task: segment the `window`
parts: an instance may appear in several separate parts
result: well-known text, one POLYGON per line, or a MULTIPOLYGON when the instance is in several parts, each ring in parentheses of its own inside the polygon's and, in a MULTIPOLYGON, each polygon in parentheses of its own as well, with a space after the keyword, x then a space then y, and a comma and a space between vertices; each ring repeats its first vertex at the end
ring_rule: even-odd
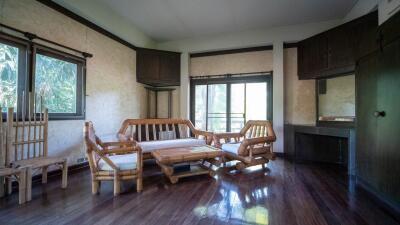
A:
POLYGON ((212 78, 191 78, 191 118, 197 128, 216 132, 239 132, 247 120, 272 120, 272 75, 265 75, 238 77, 212 78))
POLYGON ((84 67, 85 63, 85 59, 50 48, 35 44, 29 43, 21 39, 0 35, 0 106, 3 107, 2 113, 6 112, 6 107, 15 107, 18 111, 19 115, 22 115, 22 109, 28 110, 28 93, 36 97, 36 111, 40 110, 40 103, 49 110, 49 119, 55 120, 68 119, 85 119, 85 72, 84 67), (26 49, 33 49, 29 53, 26 49), (32 65, 33 70, 29 69, 32 65), (25 107, 21 106, 26 103, 25 107))
MULTIPOLYGON (((49 109, 49 117, 55 119, 83 118, 83 90, 82 86, 83 82, 83 64, 81 61, 68 58, 40 49, 35 56, 35 76, 34 83, 36 98, 41 97, 44 105, 49 109)), ((38 104, 37 107, 41 107, 38 104)))
POLYGON ((2 112, 6 112, 7 109, 4 107, 12 107, 17 108, 21 106, 22 95, 27 89, 25 85, 26 75, 26 47, 23 45, 16 42, 13 42, 7 39, 2 39, 0 36, 0 105, 2 108, 2 112))
POLYGON ((19 48, 15 47, 5 44, 0 43, 0 73, 1 77, 0 82, 0 99, 2 106, 7 107, 17 107, 17 100, 18 92, 17 94, 18 72, 18 60, 19 48))

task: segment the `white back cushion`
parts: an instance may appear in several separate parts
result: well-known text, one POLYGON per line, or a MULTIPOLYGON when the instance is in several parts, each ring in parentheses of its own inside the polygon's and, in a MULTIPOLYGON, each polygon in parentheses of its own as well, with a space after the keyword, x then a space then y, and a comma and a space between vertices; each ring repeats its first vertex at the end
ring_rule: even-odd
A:
POLYGON ((158 149, 175 148, 183 147, 196 146, 206 145, 206 141, 204 140, 191 138, 187 138, 185 139, 165 140, 153 141, 141 142, 137 144, 142 148, 142 152, 150 152, 158 149))

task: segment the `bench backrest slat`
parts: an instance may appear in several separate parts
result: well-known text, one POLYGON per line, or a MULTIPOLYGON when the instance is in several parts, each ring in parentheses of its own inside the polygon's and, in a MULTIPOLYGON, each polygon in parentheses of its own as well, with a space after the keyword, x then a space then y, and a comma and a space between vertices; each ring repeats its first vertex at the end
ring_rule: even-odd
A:
POLYGON ((192 123, 188 120, 182 119, 128 119, 123 122, 120 131, 119 129, 119 134, 127 135, 136 140, 140 142, 145 141, 149 141, 160 140, 161 138, 160 132, 173 132, 165 136, 171 136, 174 138, 185 138, 192 137, 193 132, 195 128, 192 123), (135 130, 135 132, 132 131, 135 130))

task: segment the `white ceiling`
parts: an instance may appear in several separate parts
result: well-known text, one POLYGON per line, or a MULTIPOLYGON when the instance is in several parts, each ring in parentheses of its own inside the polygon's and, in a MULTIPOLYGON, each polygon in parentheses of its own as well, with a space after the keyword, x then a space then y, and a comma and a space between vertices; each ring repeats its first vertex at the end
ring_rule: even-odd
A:
POLYGON ((358 0, 96 0, 105 4, 112 10, 124 17, 135 25, 146 34, 157 41, 167 41, 188 38, 236 32, 273 27, 324 21, 343 18, 351 9, 358 0))

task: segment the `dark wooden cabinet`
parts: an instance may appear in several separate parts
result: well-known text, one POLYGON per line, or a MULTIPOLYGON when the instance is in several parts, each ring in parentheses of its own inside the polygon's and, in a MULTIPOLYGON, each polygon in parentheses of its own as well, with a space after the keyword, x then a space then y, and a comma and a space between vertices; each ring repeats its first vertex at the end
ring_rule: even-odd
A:
MULTIPOLYGON (((355 61, 354 58, 351 41, 351 35, 348 24, 343 25, 335 28, 325 33, 328 40, 327 44, 328 52, 327 50, 328 55, 327 56, 328 66, 327 70, 340 70, 340 69, 349 71, 354 70, 355 61)), ((327 74, 330 75, 332 74, 327 74)))
POLYGON ((325 71, 328 67, 327 50, 327 39, 326 35, 322 34, 307 39, 299 43, 298 48, 298 69, 299 77, 301 73, 302 79, 309 79, 314 78, 316 71, 325 71))
POLYGON ((379 39, 381 42, 381 47, 385 46, 390 43, 399 38, 400 38, 400 13, 398 12, 380 26, 379 31, 379 39))
POLYGON ((321 127, 309 125, 297 125, 285 124, 284 133, 284 146, 285 156, 297 162, 306 162, 308 161, 334 163, 339 164, 347 168, 349 174, 355 175, 355 131, 353 128, 333 127, 321 127))
POLYGON ((356 60, 361 57, 377 49, 376 38, 376 33, 378 25, 378 16, 376 11, 372 13, 322 33, 299 42, 298 49, 298 71, 299 79, 312 79, 328 77, 353 72, 355 69, 356 60))
POLYGON ((180 86, 180 53, 141 48, 137 50, 137 81, 148 85, 161 87, 162 86, 180 86))
POLYGON ((160 59, 157 54, 158 53, 154 50, 146 49, 142 49, 137 51, 137 81, 141 83, 145 83, 149 82, 153 80, 158 80, 159 78, 159 69, 160 59))
POLYGON ((164 82, 175 84, 179 85, 180 81, 180 54, 178 53, 161 52, 160 54, 159 79, 164 82))
MULTIPOLYGON (((358 179, 362 185, 369 188, 386 202, 400 210, 400 181, 399 177, 400 171, 400 103, 400 38, 394 39, 390 42, 381 42, 381 49, 359 60, 356 71, 357 101, 357 171, 358 179)), ((394 35, 393 31, 396 27, 390 28, 386 27, 382 34, 385 35, 385 30, 391 32, 390 35, 394 35)))
POLYGON ((353 50, 353 54, 356 60, 373 52, 379 48, 378 44, 379 38, 377 30, 378 30, 378 12, 376 11, 372 13, 355 20, 348 24, 348 32, 351 38, 351 49, 353 50))

